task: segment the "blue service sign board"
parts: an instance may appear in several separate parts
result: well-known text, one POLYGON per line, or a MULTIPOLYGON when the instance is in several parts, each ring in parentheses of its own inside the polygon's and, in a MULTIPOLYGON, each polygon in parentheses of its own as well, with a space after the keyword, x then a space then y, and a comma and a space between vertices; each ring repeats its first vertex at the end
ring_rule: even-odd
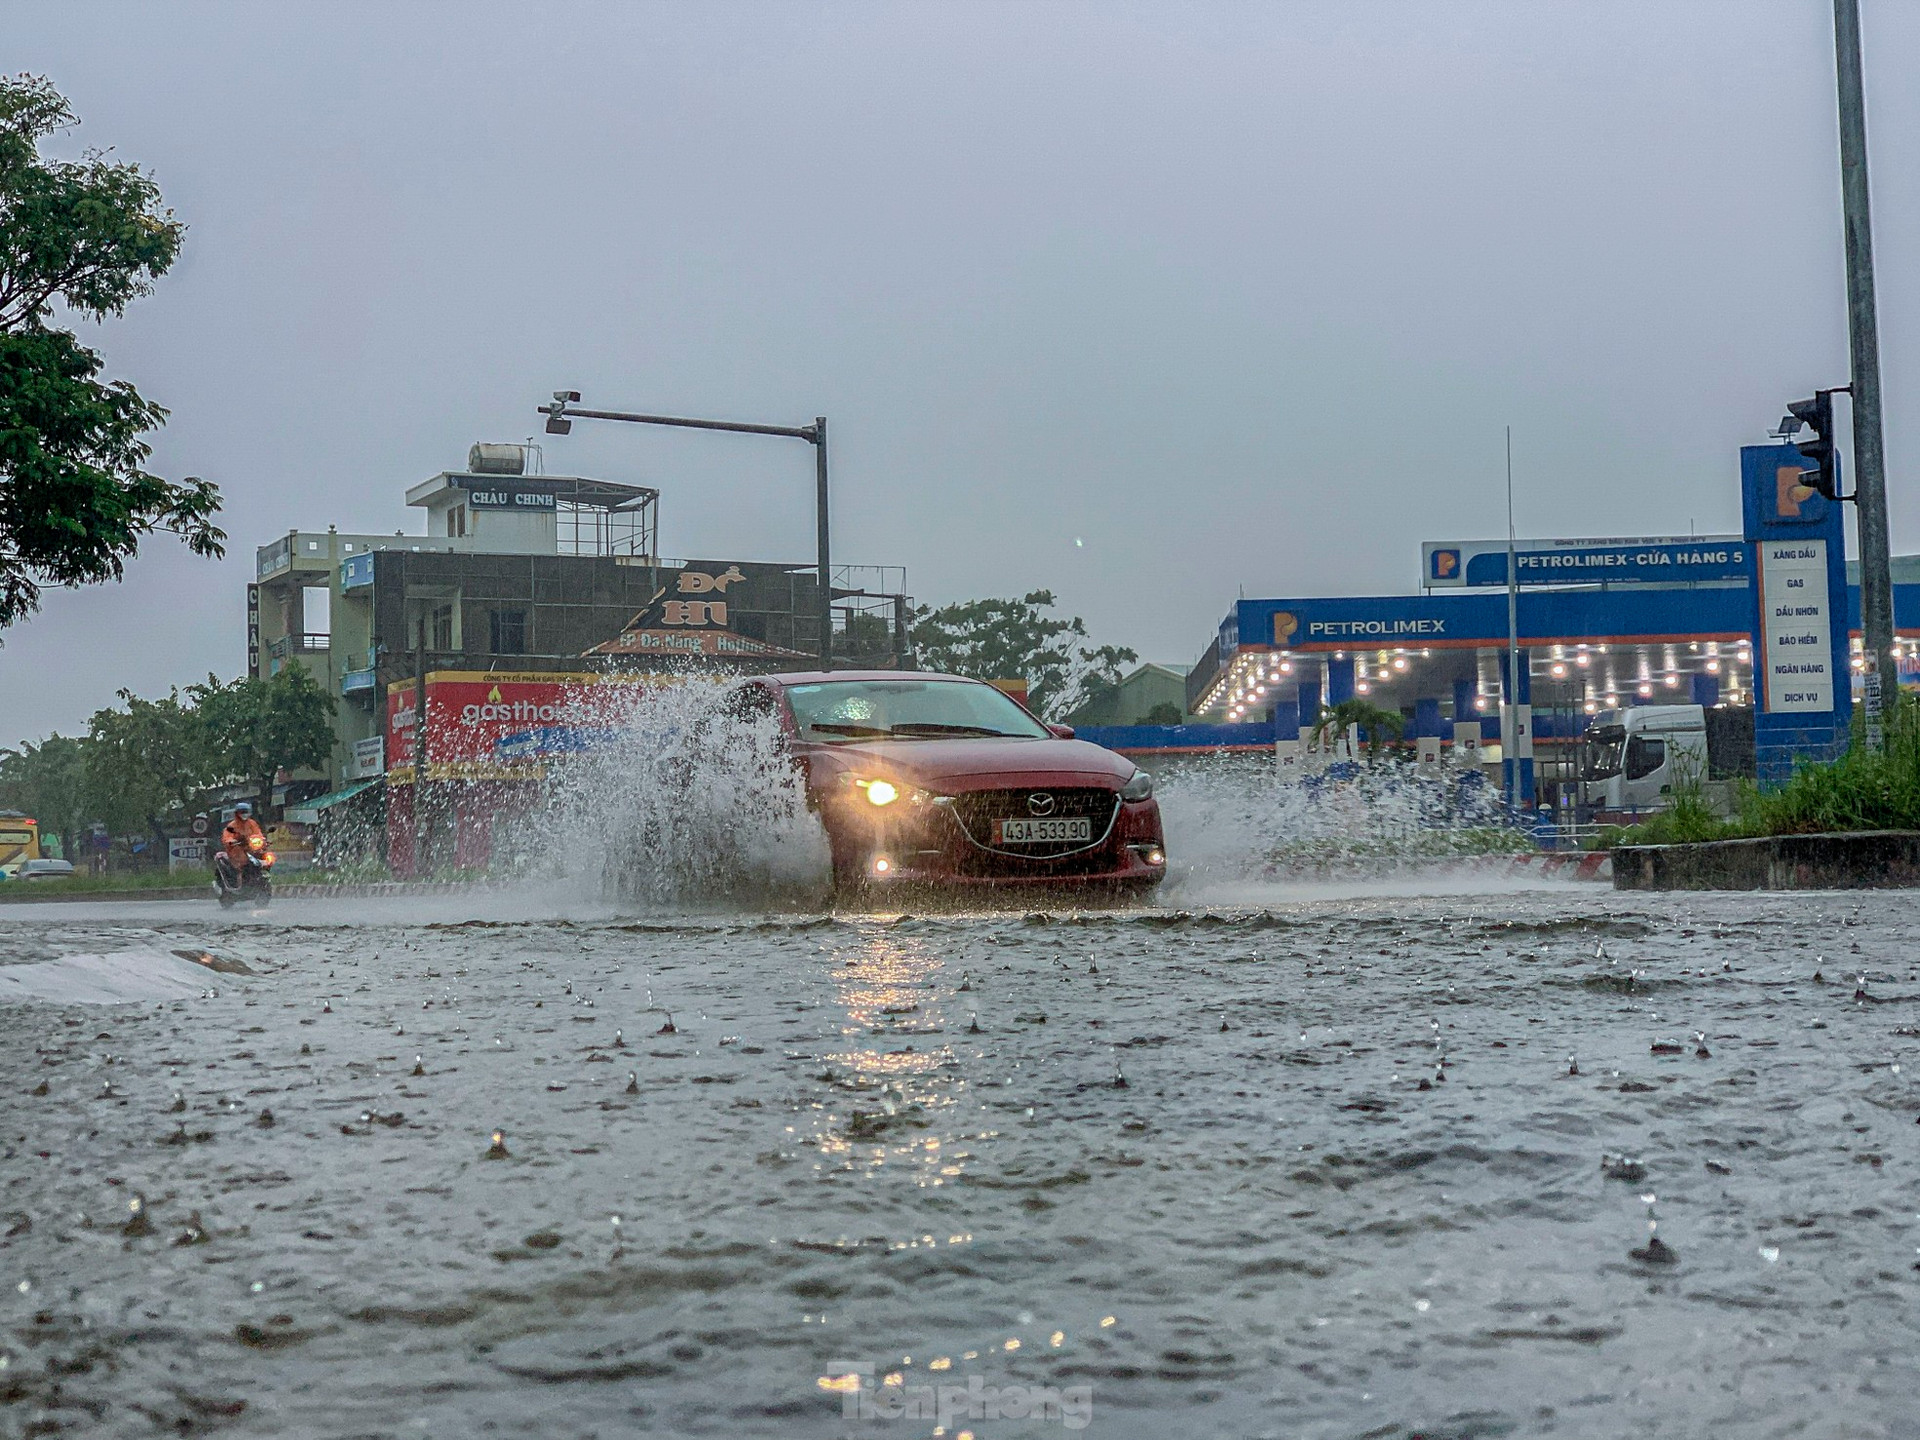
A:
POLYGON ((1852 706, 1848 652, 1849 595, 1845 572, 1844 533, 1839 505, 1809 491, 1804 483, 1805 462, 1793 445, 1742 447, 1743 515, 1753 554, 1751 562, 1756 704, 1755 730, 1758 777, 1765 784, 1789 779, 1796 760, 1821 760, 1840 754, 1848 740, 1852 706))
MULTIPOLYGON (((1520 587, 1605 583, 1672 585, 1704 581, 1746 581, 1749 573, 1749 544, 1741 536, 1713 536, 1682 539, 1558 540, 1519 542, 1515 547, 1515 569, 1520 587)), ((1508 548, 1505 542, 1425 542, 1422 557, 1423 584, 1428 587, 1507 587, 1508 548)))

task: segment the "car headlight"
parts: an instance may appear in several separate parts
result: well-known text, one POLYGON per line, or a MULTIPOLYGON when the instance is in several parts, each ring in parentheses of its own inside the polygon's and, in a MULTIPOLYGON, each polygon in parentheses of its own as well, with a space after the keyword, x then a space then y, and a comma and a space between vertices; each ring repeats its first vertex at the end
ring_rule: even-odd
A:
POLYGON ((937 798, 925 791, 911 785, 882 778, 856 776, 846 778, 844 782, 861 792, 868 803, 877 808, 888 807, 902 801, 915 806, 926 804, 937 798))
POLYGON ((1153 796, 1153 783, 1151 775, 1143 769, 1137 769, 1120 791, 1120 798, 1124 801, 1145 801, 1153 796))

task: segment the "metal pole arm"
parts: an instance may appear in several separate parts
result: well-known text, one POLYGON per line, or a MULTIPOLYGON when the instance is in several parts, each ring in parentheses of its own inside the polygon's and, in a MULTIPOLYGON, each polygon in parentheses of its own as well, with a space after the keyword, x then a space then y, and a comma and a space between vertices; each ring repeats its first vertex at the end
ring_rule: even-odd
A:
POLYGON ((767 425, 576 408, 556 403, 536 408, 538 413, 554 418, 591 418, 663 426, 800 438, 817 444, 814 426, 787 427, 767 425))
POLYGON ((574 418, 587 418, 679 428, 800 438, 813 445, 816 452, 816 477, 819 656, 822 670, 832 669, 832 577, 829 530, 829 491, 826 418, 818 416, 811 425, 788 427, 624 412, 572 408, 580 396, 578 391, 555 391, 552 403, 535 409, 548 418, 548 432, 566 434, 574 418))

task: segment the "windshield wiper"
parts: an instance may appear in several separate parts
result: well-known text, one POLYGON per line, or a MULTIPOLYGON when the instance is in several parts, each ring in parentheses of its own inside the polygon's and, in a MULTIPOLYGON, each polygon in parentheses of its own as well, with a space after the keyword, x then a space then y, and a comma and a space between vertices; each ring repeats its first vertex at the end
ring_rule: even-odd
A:
POLYGON ((853 724, 821 723, 809 722, 808 729, 814 732, 852 737, 888 738, 892 733, 889 729, 853 724))
POLYGON ((898 735, 971 735, 1004 738, 1015 738, 1008 733, 984 726, 935 722, 906 722, 894 726, 891 733, 898 735))

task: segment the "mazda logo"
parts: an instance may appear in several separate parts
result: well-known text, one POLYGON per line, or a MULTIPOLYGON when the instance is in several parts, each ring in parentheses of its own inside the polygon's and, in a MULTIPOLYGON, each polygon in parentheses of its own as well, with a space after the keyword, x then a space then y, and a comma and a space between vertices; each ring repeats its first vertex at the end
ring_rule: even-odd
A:
POLYGON ((1031 815, 1038 817, 1045 817, 1051 815, 1055 808, 1055 799, 1052 794, 1045 792, 1033 792, 1027 798, 1027 807, 1031 815))

